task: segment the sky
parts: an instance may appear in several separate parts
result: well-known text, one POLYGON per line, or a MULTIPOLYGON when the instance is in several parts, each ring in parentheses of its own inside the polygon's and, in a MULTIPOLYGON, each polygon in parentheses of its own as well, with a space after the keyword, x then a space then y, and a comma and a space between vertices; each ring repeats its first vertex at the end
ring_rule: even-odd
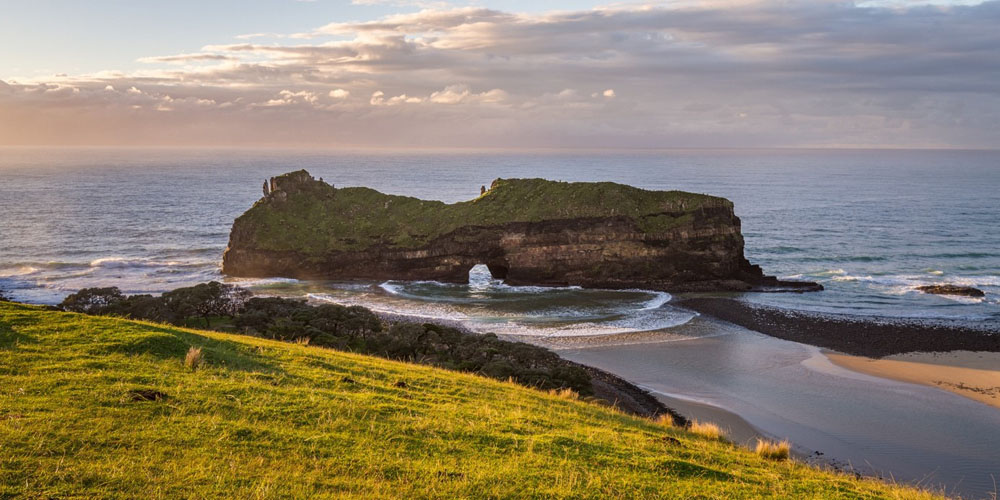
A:
POLYGON ((1000 1, 687 0, 648 2, 488 0, 238 0, 0 0, 0 145, 191 146, 357 148, 703 148, 804 147, 997 148, 1000 144, 1000 1))

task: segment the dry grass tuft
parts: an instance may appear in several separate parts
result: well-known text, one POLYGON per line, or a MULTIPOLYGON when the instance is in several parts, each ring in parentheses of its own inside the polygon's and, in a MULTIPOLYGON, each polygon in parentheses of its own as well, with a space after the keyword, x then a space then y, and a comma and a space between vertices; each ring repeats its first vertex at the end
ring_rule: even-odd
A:
POLYGON ((190 347, 185 357, 185 366, 192 370, 197 370, 204 362, 204 358, 202 354, 202 348, 190 347))
POLYGON ((665 427, 674 427, 675 423, 674 419, 672 415, 668 413, 662 413, 655 418, 654 421, 655 424, 665 427))
POLYGON ((756 454, 764 458, 778 460, 788 460, 790 453, 790 443, 786 440, 778 442, 773 442, 761 439, 758 438, 756 446, 754 450, 756 454))
POLYGON ((548 391, 548 394, 564 399, 569 400, 575 400, 579 399, 579 394, 571 389, 569 388, 564 388, 562 389, 553 389, 548 391))
POLYGON ((688 430, 697 435, 710 439, 718 440, 724 438, 726 434, 717 424, 709 422, 701 422, 696 420, 692 420, 688 430))

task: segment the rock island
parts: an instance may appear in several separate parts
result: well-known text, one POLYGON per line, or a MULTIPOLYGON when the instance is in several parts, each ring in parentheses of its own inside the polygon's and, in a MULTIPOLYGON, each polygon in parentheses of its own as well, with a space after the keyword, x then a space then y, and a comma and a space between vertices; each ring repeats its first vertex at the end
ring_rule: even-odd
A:
POLYGON ((363 187, 337 188, 301 170, 275 177, 264 187, 265 196, 234 222, 223 261, 223 272, 230 276, 342 280, 432 280, 457 283, 467 283, 470 268, 485 263, 493 277, 512 285, 575 286, 616 289, 636 288, 671 291, 821 290, 815 283, 784 282, 768 276, 745 258, 739 218, 734 213, 733 203, 723 198, 678 191, 651 191, 609 182, 568 183, 539 179, 498 179, 476 199, 452 204, 387 194, 363 187))

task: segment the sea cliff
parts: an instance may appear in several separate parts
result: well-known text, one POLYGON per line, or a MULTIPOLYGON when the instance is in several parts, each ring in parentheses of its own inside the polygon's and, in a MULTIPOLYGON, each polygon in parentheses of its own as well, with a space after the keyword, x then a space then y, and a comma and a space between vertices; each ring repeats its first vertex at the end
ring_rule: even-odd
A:
POLYGON ((497 179, 481 196, 473 200, 453 204, 385 194, 364 187, 336 188, 302 170, 275 177, 265 188, 265 196, 235 221, 223 262, 224 274, 243 277, 288 277, 302 279, 432 280, 465 283, 471 267, 485 263, 493 276, 513 285, 572 285, 600 288, 638 288, 674 291, 779 289, 804 290, 819 289, 816 284, 780 282, 746 260, 739 220, 729 199, 677 191, 650 191, 614 183, 571 183, 534 179, 497 179))

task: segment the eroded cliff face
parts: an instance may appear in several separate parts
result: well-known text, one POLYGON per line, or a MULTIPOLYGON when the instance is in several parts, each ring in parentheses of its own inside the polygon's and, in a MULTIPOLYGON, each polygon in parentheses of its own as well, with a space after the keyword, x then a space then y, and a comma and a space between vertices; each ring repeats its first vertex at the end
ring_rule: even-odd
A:
POLYGON ((771 279, 744 258, 740 222, 728 200, 690 193, 649 191, 611 183, 564 183, 540 180, 497 180, 483 196, 472 201, 452 204, 387 195, 365 188, 338 189, 314 179, 305 171, 300 171, 275 178, 271 192, 235 221, 223 262, 223 273, 233 276, 344 280, 430 280, 464 283, 472 266, 486 263, 494 277, 513 285, 573 285, 598 288, 637 288, 676 291, 707 290, 746 290, 764 287, 810 288, 771 279))

